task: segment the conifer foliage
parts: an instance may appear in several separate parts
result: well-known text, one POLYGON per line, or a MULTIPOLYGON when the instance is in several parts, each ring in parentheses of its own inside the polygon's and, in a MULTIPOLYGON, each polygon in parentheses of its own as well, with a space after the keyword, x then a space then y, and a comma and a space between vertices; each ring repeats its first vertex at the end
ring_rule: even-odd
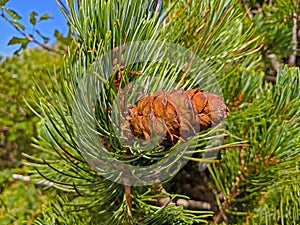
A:
MULTIPOLYGON (((42 120, 39 129, 39 137, 33 142, 37 149, 44 152, 44 158, 37 158, 27 155, 27 164, 34 166, 37 171, 31 176, 50 180, 62 195, 48 204, 40 218, 34 224, 241 224, 299 224, 300 186, 299 156, 300 150, 299 110, 300 106, 300 74, 298 68, 281 67, 278 72, 276 83, 264 82, 264 73, 260 72, 262 38, 257 36, 252 26, 245 22, 245 15, 237 1, 218 0, 206 1, 163 1, 163 7, 160 1, 124 0, 66 0, 66 6, 61 4, 61 8, 75 32, 73 43, 65 60, 62 74, 52 74, 52 87, 36 86, 35 98, 42 120), (179 58, 176 63, 146 60, 132 63, 132 58, 146 51, 142 48, 126 47, 126 45, 145 41, 172 43, 193 53, 191 57, 179 58), (167 179, 159 179, 146 185, 135 185, 129 181, 133 177, 147 181, 148 173, 168 173, 167 179), (153 133, 164 134, 162 142, 145 150, 145 143, 153 138, 153 133), (127 168, 143 168, 144 177, 139 177, 139 170, 131 170, 129 175, 124 170, 124 162, 127 168), (134 139, 128 144, 119 137, 127 137, 126 132, 133 133, 134 139), (182 151, 168 165, 164 164, 178 148, 182 151), (194 53, 205 66, 193 67, 194 53), (108 67, 109 75, 103 70, 92 69, 103 63, 108 67), (159 165, 156 169, 147 171, 148 166, 159 165), (106 63, 105 54, 111 56, 106 63), (117 128, 112 123, 119 121, 117 128), (189 161, 182 164, 181 158, 189 161), (105 164, 105 159, 113 159, 105 164)), ((151 45, 146 52, 149 57, 154 55, 167 60, 178 57, 178 51, 172 55, 160 45, 151 45)))

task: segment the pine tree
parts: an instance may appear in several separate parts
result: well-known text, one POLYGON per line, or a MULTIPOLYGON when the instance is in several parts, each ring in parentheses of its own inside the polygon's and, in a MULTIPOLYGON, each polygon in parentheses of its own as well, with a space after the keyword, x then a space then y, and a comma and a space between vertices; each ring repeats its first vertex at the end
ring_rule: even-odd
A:
POLYGON ((27 163, 34 166, 38 171, 31 176, 50 180, 62 193, 46 207, 42 216, 34 224, 200 224, 205 223, 244 224, 299 224, 300 189, 299 184, 299 155, 300 147, 299 108, 300 74, 298 68, 280 67, 275 84, 264 82, 264 72, 259 72, 261 59, 259 49, 263 40, 256 35, 252 26, 244 23, 245 14, 237 5, 237 1, 216 0, 210 1, 164 1, 163 8, 156 1, 124 0, 101 1, 95 0, 67 0, 67 6, 60 5, 76 35, 65 60, 62 74, 52 74, 52 88, 37 86, 35 93, 36 103, 42 113, 39 137, 33 142, 37 149, 44 152, 45 158, 36 158, 27 155, 27 163), (200 100, 194 101, 192 97, 198 93, 200 100), (197 111, 198 107, 207 111, 197 111), (230 112, 227 118, 227 106, 230 112))

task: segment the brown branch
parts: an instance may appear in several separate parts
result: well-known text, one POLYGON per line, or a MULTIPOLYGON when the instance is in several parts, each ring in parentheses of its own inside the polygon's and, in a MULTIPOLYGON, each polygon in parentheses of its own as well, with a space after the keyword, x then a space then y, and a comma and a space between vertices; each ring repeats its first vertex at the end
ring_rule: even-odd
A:
POLYGON ((265 56, 271 60, 271 62, 272 68, 277 72, 278 72, 280 65, 280 63, 278 59, 277 60, 277 55, 275 54, 268 54, 265 56))
MULTIPOLYGON (((176 205, 178 206, 182 206, 186 209, 200 209, 211 210, 211 204, 208 202, 199 201, 193 200, 189 200, 181 198, 180 198, 176 200, 176 205)), ((171 202, 171 197, 167 196, 163 197, 161 197, 156 200, 159 206, 163 207, 169 203, 171 202)), ((160 194, 165 194, 168 192, 162 187, 164 186, 160 185, 155 188, 158 189, 158 190, 160 194)))
MULTIPOLYGON (((269 58, 271 61, 271 65, 273 70, 277 73, 280 67, 280 63, 281 64, 277 58, 277 55, 275 54, 265 54, 266 58, 269 58)), ((265 75, 264 78, 264 80, 269 82, 276 83, 276 76, 265 75)))
POLYGON ((240 153, 241 168, 244 169, 245 167, 245 151, 244 147, 242 147, 240 153))
POLYGON ((269 0, 268 6, 269 5, 271 8, 273 5, 273 4, 272 0, 269 0))
POLYGON ((176 204, 179 206, 183 206, 183 208, 188 209, 194 209, 207 210, 211 210, 211 208, 212 208, 210 203, 208 202, 199 201, 183 199, 179 198, 178 200, 177 198, 176 204))
POLYGON ((4 132, 10 130, 12 128, 5 126, 4 127, 0 127, 0 132, 4 132))
POLYGON ((293 21, 292 34, 292 38, 291 42, 292 46, 292 51, 291 55, 289 55, 288 63, 290 66, 294 66, 296 65, 297 47, 298 42, 297 39, 298 26, 297 25, 298 20, 297 18, 298 16, 299 0, 297 0, 296 3, 296 8, 293 12, 293 21))
POLYGON ((127 212, 130 217, 132 217, 132 205, 131 190, 131 186, 127 185, 124 186, 125 190, 125 199, 127 207, 127 212))
POLYGON ((236 182, 233 184, 231 193, 225 197, 225 199, 223 203, 221 204, 219 213, 215 215, 214 220, 213 218, 213 223, 216 224, 222 221, 222 220, 228 223, 228 219, 226 215, 226 211, 227 211, 233 199, 237 197, 240 193, 240 191, 239 187, 241 183, 245 178, 242 174, 236 178, 236 182))
MULTIPOLYGON (((240 169, 241 167, 240 172, 236 179, 235 183, 232 185, 230 193, 226 196, 220 196, 219 198, 220 200, 225 199, 222 203, 219 208, 219 213, 214 216, 213 220, 214 224, 221 223, 219 222, 226 221, 224 222, 228 223, 226 213, 228 210, 232 201, 242 193, 241 187, 242 183, 246 180, 246 174, 249 173, 249 167, 255 170, 256 172, 257 168, 257 163, 259 162, 263 162, 262 167, 265 167, 271 164, 275 164, 280 162, 280 159, 275 157, 265 156, 264 156, 260 154, 256 155, 252 162, 251 162, 246 165, 245 164, 245 150, 242 146, 239 156, 241 164, 240 169)), ((264 194, 263 193, 261 196, 261 200, 262 202, 265 198, 264 194)))
POLYGON ((236 100, 233 104, 231 108, 230 107, 230 111, 232 111, 240 105, 244 97, 244 93, 242 91, 236 100))
POLYGON ((251 21, 253 18, 253 14, 247 4, 245 0, 242 0, 242 4, 246 11, 248 16, 250 19, 251 21))
POLYGON ((0 93, 0 98, 3 98, 13 104, 17 103, 16 102, 16 100, 5 94, 0 93))
POLYGON ((264 4, 263 2, 261 6, 258 2, 257 4, 254 5, 257 7, 256 13, 264 14, 263 9, 263 4, 264 4))
MULTIPOLYGON (((171 202, 171 198, 168 196, 163 196, 165 197, 161 197, 156 200, 156 201, 158 204, 158 205, 162 207, 166 205, 170 202, 171 202)), ((162 194, 166 194, 167 192, 161 184, 155 187, 161 195, 162 194)))
POLYGON ((237 177, 236 176, 236 181, 233 185, 231 189, 231 193, 225 197, 225 196, 221 195, 220 200, 223 199, 225 199, 224 200, 219 208, 219 213, 215 215, 213 219, 213 223, 216 224, 222 221, 222 220, 228 223, 228 219, 226 215, 226 212, 228 209, 232 200, 236 198, 241 192, 240 188, 239 190, 240 185, 245 178, 244 174, 247 169, 247 168, 245 165, 245 153, 244 148, 248 146, 247 145, 241 146, 240 156, 241 164, 241 169, 242 173, 237 177))
POLYGON ((265 75, 264 78, 265 81, 267 81, 275 83, 276 81, 276 77, 274 76, 265 75))
POLYGON ((0 112, 1 112, 7 116, 8 117, 13 117, 13 114, 11 112, 4 110, 6 109, 0 108, 0 112))

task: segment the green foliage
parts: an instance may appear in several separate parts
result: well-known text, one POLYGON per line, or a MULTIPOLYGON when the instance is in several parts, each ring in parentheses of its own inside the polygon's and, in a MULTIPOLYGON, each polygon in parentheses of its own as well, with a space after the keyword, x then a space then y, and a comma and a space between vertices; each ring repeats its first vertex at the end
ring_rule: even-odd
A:
POLYGON ((24 50, 20 55, 14 55, 6 58, 0 64, 0 154, 0 166, 1 170, 0 179, 0 224, 31 224, 33 220, 40 212, 42 204, 49 198, 51 198, 51 192, 46 192, 37 187, 31 182, 16 181, 11 178, 14 173, 18 173, 26 175, 28 172, 28 168, 22 167, 21 162, 22 153, 42 155, 38 152, 34 152, 31 145, 32 136, 35 136, 37 132, 36 125, 39 119, 27 106, 24 100, 25 97, 28 103, 33 103, 33 100, 28 97, 31 89, 34 83, 34 79, 39 79, 47 83, 48 78, 47 73, 52 70, 55 64, 58 65, 57 70, 60 64, 61 56, 49 53, 48 51, 42 51, 37 48, 24 50))
POLYGON ((30 14, 30 23, 34 26, 39 22, 43 20, 46 20, 52 17, 51 16, 49 13, 46 13, 42 15, 37 19, 36 17, 38 16, 38 13, 34 11, 33 10, 30 14))
POLYGON ((25 49, 30 41, 26 38, 20 38, 13 36, 8 43, 8 45, 21 44, 21 48, 24 49, 25 49))
MULTIPOLYGON (((281 1, 274 1, 275 7, 269 7, 263 3, 264 18, 258 11, 251 20, 245 21, 245 14, 238 5, 238 1, 217 0, 209 1, 165 1, 162 12, 153 12, 151 6, 155 1, 146 3, 141 0, 116 0, 108 1, 88 0, 66 0, 67 7, 61 5, 62 11, 66 16, 76 35, 68 55, 65 59, 62 71, 52 71, 46 82, 38 82, 35 86, 28 102, 41 118, 34 143, 39 155, 26 154, 28 165, 34 166, 37 171, 33 171, 31 178, 50 180, 61 193, 44 208, 33 224, 203 224, 207 223, 244 224, 297 224, 299 220, 300 191, 299 176, 300 131, 299 127, 300 89, 300 74, 297 68, 280 67, 275 84, 264 82, 263 77, 270 71, 261 69, 267 62, 265 56, 270 53, 281 54, 282 60, 290 51, 291 22, 277 23, 292 11, 290 6, 281 1), (82 129, 87 132, 91 131, 107 139, 113 150, 113 154, 88 136, 90 142, 84 148, 77 138, 78 127, 74 118, 83 118, 90 102, 85 99, 75 98, 79 91, 87 91, 78 89, 81 81, 101 56, 111 50, 120 51, 120 46, 144 40, 167 41, 195 52, 203 61, 207 69, 213 72, 217 79, 215 83, 204 83, 201 76, 183 78, 182 70, 174 65, 152 62, 131 64, 127 66, 122 74, 121 85, 141 79, 147 92, 153 92, 161 88, 177 87, 178 81, 184 80, 182 87, 187 89, 200 86, 202 90, 212 90, 217 82, 222 89, 225 100, 231 111, 230 116, 226 121, 227 129, 224 142, 208 150, 221 150, 218 159, 213 161, 204 179, 199 181, 198 177, 192 177, 192 182, 184 184, 188 176, 200 176, 199 165, 192 161, 177 174, 179 180, 173 177, 156 185, 137 187, 131 187, 128 195, 128 188, 105 177, 113 176, 115 171, 101 170, 101 164, 90 165, 85 157, 87 148, 96 149, 97 153, 114 155, 116 160, 140 166, 162 160, 175 148, 161 150, 163 154, 138 154, 135 147, 127 147, 132 154, 127 157, 112 127, 112 118, 108 112, 112 107, 117 94, 112 80, 102 73, 97 74, 99 81, 98 100, 95 114, 96 127, 86 123, 82 129), (186 209, 177 203, 177 199, 193 199, 196 194, 185 189, 199 187, 207 190, 204 200, 209 201, 211 209, 186 209), (166 205, 158 204, 163 200, 167 200, 166 205), (277 47, 271 45, 278 40, 277 47)), ((195 137, 198 141, 192 160, 202 162, 199 153, 205 152, 204 145, 217 128, 201 133, 195 137)), ((17 89, 12 90, 3 85, 5 92, 3 100, 17 102, 17 106, 12 107, 15 113, 21 104, 18 100, 22 92, 17 89)), ((14 86, 31 85, 27 80, 16 84, 11 68, 4 81, 14 86)), ((18 115, 3 120, 12 132, 19 121, 15 121, 18 115)), ((49 18, 47 14, 37 18, 37 13, 33 12, 29 18, 34 27, 38 21, 49 18)), ((21 59, 29 59, 30 74, 38 64, 31 62, 33 56, 26 58, 26 51, 21 59)), ((20 61, 16 68, 24 73, 25 61, 20 61)), ((138 54, 140 49, 131 48, 128 55, 138 54)), ((30 136, 34 134, 30 124, 25 126, 30 136)), ((67 41, 57 30, 55 36, 60 40, 67 41)), ((165 57, 169 57, 166 52, 161 52, 165 57)), ((117 61, 118 66, 122 66, 122 61, 117 61)), ((133 86, 137 93, 140 87, 133 86)), ((8 103, 3 103, 4 107, 10 107, 8 103)), ((149 152, 156 153, 155 147, 149 152)), ((13 60, 10 66, 19 61, 13 60)), ((15 38, 11 42, 21 41, 15 38)), ((34 211, 39 206, 32 206, 34 211)), ((5 205, 8 200, 2 199, 5 205)), ((254 5, 253 1, 245 1, 254 5)), ((153 49, 161 47, 153 45, 153 49)), ((178 65, 183 62, 178 59, 178 65)), ((190 61, 184 61, 187 66, 190 61)), ((120 172, 119 177, 125 177, 120 172)), ((12 18, 19 18, 12 14, 12 18)), ((7 108, 4 112, 11 112, 7 108)), ((26 112, 27 116, 33 115, 26 112)))
POLYGON ((63 224, 61 225, 76 224, 81 225, 88 224, 90 221, 85 218, 86 214, 85 212, 81 211, 67 211, 64 203, 68 201, 69 200, 66 196, 60 197, 62 196, 57 196, 56 201, 49 201, 48 207, 44 207, 42 213, 44 219, 37 219, 32 223, 35 225, 41 225, 45 224, 50 225, 63 224))
MULTIPOLYGON (((33 79, 42 80, 47 83, 48 78, 47 74, 54 70, 58 71, 61 63, 62 56, 45 51, 38 48, 32 48, 21 52, 17 55, 10 56, 0 61, 0 163, 1 172, 0 177, 0 224, 32 224, 33 220, 41 211, 42 206, 48 199, 52 197, 53 192, 43 190, 41 187, 37 187, 32 181, 27 182, 16 180, 12 178, 13 174, 17 173, 25 175, 28 173, 28 168, 22 166, 21 161, 21 157, 22 153, 33 154, 43 156, 38 152, 34 152, 31 145, 32 138, 37 132, 36 125, 39 119, 27 106, 24 100, 26 98, 27 102, 32 103, 33 101, 28 97, 35 80, 33 79), (54 67, 55 63, 57 66, 56 70, 54 67)), ((24 26, 20 21, 22 17, 14 11, 3 6, 9 1, 0 1, 2 16, 5 19, 21 32, 26 30, 24 26)), ((21 49, 25 49, 28 43, 33 40, 33 36, 29 38, 25 37, 12 37, 8 44, 21 44, 21 49)), ((70 39, 61 36, 53 50, 66 47, 70 39), (64 43, 59 41, 64 39, 64 43)), ((49 18, 49 14, 45 14, 40 16, 37 22, 49 18)))
POLYGON ((5 5, 9 0, 1 0, 0 3, 0 5, 1 7, 5 5))
POLYGON ((12 18, 12 19, 17 20, 23 19, 22 18, 17 12, 13 10, 8 8, 4 8, 3 10, 9 14, 12 18))
POLYGON ((0 80, 0 109, 1 149, 1 162, 0 167, 7 166, 12 166, 19 162, 21 156, 21 152, 29 152, 31 148, 30 146, 31 138, 36 132, 35 124, 37 123, 38 119, 26 105, 24 98, 26 98, 29 103, 33 101, 27 97, 34 83, 33 79, 41 78, 45 81, 47 77, 46 75, 54 64, 60 64, 61 57, 50 53, 46 51, 42 51, 38 48, 34 48, 23 52, 20 56, 15 55, 15 56, 8 57, 1 63, 0 72, 1 75, 0 80))
MULTIPOLYGON (((222 193, 224 200, 230 207, 222 203, 221 207, 234 223, 243 221, 246 215, 249 224, 294 224, 299 218, 299 203, 300 197, 299 180, 297 177, 299 174, 299 164, 300 144, 299 137, 300 133, 299 124, 299 110, 300 105, 299 92, 300 73, 298 68, 292 69, 285 67, 280 69, 277 75, 277 85, 267 84, 257 92, 253 100, 244 102, 241 106, 231 112, 231 115, 227 122, 229 131, 232 137, 239 137, 249 143, 250 147, 239 148, 223 151, 221 155, 221 162, 213 164, 211 171, 216 186, 216 192, 222 193)), ((230 142, 236 138, 228 138, 226 141, 230 142)))
MULTIPOLYGON (((292 49, 294 44, 292 40, 293 32, 297 34, 297 26, 295 31, 293 31, 294 23, 293 19, 296 19, 296 26, 299 25, 299 17, 300 11, 297 0, 285 1, 286 0, 263 1, 256 1, 248 0, 246 1, 242 1, 244 6, 248 13, 247 23, 252 23, 256 31, 256 35, 263 37, 261 52, 262 52, 263 60, 262 69, 268 74, 275 75, 280 63, 288 63, 290 55, 294 54, 292 49)), ((299 54, 297 51, 296 58, 296 65, 299 65, 299 54)))
MULTIPOLYGON (((171 202, 162 208, 155 203, 164 196, 152 185, 150 189, 140 188, 132 188, 131 196, 133 203, 133 209, 129 208, 123 186, 105 179, 92 168, 88 164, 83 156, 84 151, 76 139, 72 105, 83 103, 74 98, 78 82, 87 69, 100 55, 125 43, 147 40, 160 40, 172 42, 198 53, 210 70, 214 71, 225 87, 227 81, 243 69, 251 70, 253 66, 252 62, 256 60, 257 40, 251 36, 253 31, 243 27, 243 16, 240 11, 234 8, 234 4, 227 1, 199 2, 194 1, 190 3, 182 2, 165 7, 168 14, 168 23, 163 23, 161 13, 157 13, 149 19, 149 9, 143 1, 78 1, 77 4, 68 0, 69 12, 66 16, 78 36, 74 41, 80 48, 70 53, 70 57, 66 62, 63 76, 54 75, 52 80, 53 88, 48 89, 39 84, 35 97, 41 112, 42 121, 40 129, 40 137, 34 142, 38 149, 47 153, 48 157, 44 160, 27 156, 29 160, 34 164, 43 177, 55 183, 56 187, 68 192, 78 193, 78 197, 71 200, 65 198, 65 203, 70 204, 76 210, 85 210, 84 217, 93 224, 105 223, 122 224, 134 223, 155 224, 182 224, 205 223, 211 215, 210 211, 195 210, 189 211, 171 202), (78 206, 77 202, 83 203, 78 206), (189 17, 185 20, 187 13, 189 17)), ((114 89, 104 83, 100 89, 99 114, 98 131, 86 124, 85 129, 92 129, 110 140, 115 149, 117 156, 122 154, 115 142, 106 109, 116 94, 114 89)), ((155 71, 163 79, 172 78, 167 85, 174 86, 176 79, 180 79, 181 73, 168 67, 162 67, 160 63, 153 62, 141 65, 142 73, 134 77, 128 73, 124 73, 124 81, 141 78, 151 78, 155 71)), ((254 88, 260 87, 259 80, 252 84, 248 82, 252 79, 245 75, 242 84, 248 84, 244 91, 253 90, 249 96, 257 92, 254 88)), ((40 221, 46 222, 52 217, 62 219, 65 215, 49 210, 40 221)), ((185 88, 200 85, 191 78, 186 81, 185 88)), ((144 160, 137 156, 131 160, 137 165, 143 165, 144 160)), ((151 90, 158 90, 167 84, 158 81, 151 90)), ((179 195, 167 193, 165 197, 175 199, 179 195)), ((130 65, 126 68, 130 71, 137 70, 136 65, 130 65)), ((148 87, 153 80, 149 79, 144 85, 148 87)), ((57 203, 54 208, 59 207, 62 203, 57 203)), ((98 151, 108 151, 100 147, 98 151)), ((135 54, 134 49, 130 54, 135 54)), ((201 88, 206 88, 203 83, 201 88)), ((105 76, 101 74, 103 81, 105 76)))
POLYGON ((35 186, 33 182, 27 182, 16 180, 12 178, 13 173, 26 173, 26 169, 6 169, 1 171, 0 176, 0 225, 7 225, 32 224, 35 217, 37 217, 41 211, 42 205, 50 199, 55 195, 54 193, 35 186))

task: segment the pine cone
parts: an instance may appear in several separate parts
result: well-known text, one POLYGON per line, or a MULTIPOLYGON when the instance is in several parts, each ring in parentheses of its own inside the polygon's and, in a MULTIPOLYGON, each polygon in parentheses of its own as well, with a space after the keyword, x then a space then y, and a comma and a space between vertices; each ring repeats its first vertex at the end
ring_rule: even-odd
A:
POLYGON ((131 130, 134 135, 139 138, 149 140, 153 134, 158 135, 165 135, 162 145, 174 145, 179 139, 184 140, 200 131, 204 130, 218 123, 222 119, 228 117, 228 109, 223 100, 222 97, 212 93, 202 92, 198 89, 193 89, 191 90, 175 90, 167 92, 160 90, 151 95, 146 95, 139 99, 129 110, 127 119, 131 130))

